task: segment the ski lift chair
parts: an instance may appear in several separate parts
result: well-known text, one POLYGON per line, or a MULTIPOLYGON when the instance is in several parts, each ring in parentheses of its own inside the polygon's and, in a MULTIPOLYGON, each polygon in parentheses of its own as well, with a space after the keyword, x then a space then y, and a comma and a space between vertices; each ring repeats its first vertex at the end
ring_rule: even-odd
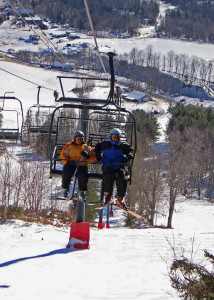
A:
POLYGON ((2 101, 1 113, 4 114, 4 112, 9 113, 15 113, 16 115, 16 127, 0 128, 0 139, 5 140, 12 140, 17 142, 20 138, 22 141, 22 129, 24 120, 22 102, 18 98, 14 97, 1 96, 0 99, 0 101, 2 101), (5 103, 9 101, 11 105, 11 102, 13 107, 13 102, 15 101, 19 103, 19 108, 15 109, 6 109, 5 107, 5 103), (20 130, 20 126, 21 124, 21 128, 20 130))
POLYGON ((18 142, 16 141, 20 138, 19 127, 19 119, 17 110, 13 110, 5 109, 1 111, 4 112, 9 112, 7 113, 15 112, 16 114, 16 122, 17 126, 12 128, 0 128, 0 139, 3 140, 12 140, 18 142))

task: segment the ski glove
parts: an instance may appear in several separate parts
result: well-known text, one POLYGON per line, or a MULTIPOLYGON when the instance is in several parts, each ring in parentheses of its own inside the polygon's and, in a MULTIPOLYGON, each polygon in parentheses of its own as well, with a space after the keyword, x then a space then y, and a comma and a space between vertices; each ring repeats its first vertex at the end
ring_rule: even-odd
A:
POLYGON ((123 157, 122 163, 126 163, 130 162, 130 161, 133 157, 133 155, 129 154, 125 156, 124 155, 124 159, 123 157))
POLYGON ((88 159, 90 158, 90 154, 86 151, 82 151, 81 154, 82 156, 88 159))
POLYGON ((130 162, 129 161, 128 157, 124 157, 122 161, 122 163, 126 164, 126 163, 130 162))

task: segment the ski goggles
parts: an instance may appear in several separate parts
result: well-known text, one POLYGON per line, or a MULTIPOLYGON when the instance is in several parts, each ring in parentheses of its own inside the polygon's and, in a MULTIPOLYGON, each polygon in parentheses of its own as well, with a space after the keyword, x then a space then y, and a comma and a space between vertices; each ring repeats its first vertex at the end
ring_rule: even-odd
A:
POLYGON ((77 135, 76 140, 77 141, 83 141, 83 137, 78 137, 77 135))
POLYGON ((120 138, 118 134, 112 134, 111 137, 113 139, 119 139, 120 138))

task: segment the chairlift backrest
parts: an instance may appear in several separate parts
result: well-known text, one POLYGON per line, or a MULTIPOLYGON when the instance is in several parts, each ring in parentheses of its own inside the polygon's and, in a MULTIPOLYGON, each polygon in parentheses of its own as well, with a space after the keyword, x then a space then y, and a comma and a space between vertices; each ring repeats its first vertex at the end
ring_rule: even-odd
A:
POLYGON ((23 114, 23 110, 22 103, 18 98, 14 97, 0 96, 0 101, 2 102, 1 113, 3 116, 2 125, 0 129, 0 139, 7 140, 15 140, 22 139, 22 130, 24 118, 23 114), (14 118, 13 116, 13 122, 11 123, 16 123, 16 125, 11 125, 4 127, 4 122, 8 117, 9 115, 13 115, 15 112, 16 117, 14 118), (9 108, 10 106, 15 107, 14 102, 18 103, 18 107, 16 108, 9 108))

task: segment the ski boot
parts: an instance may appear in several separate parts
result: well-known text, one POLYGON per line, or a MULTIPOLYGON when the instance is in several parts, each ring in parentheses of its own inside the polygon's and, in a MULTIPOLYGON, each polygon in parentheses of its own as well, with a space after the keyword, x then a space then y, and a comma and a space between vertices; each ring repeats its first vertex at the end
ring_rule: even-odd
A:
POLYGON ((128 209, 124 201, 123 202, 123 197, 117 197, 117 203, 123 208, 127 210, 128 209))
POLYGON ((69 189, 65 189, 64 192, 64 194, 63 194, 65 198, 68 198, 69 196, 69 189))
POLYGON ((86 192, 84 191, 80 191, 80 195, 81 199, 85 204, 86 202, 86 192))
POLYGON ((104 205, 107 205, 111 200, 112 194, 110 193, 106 193, 105 200, 104 201, 104 205))

